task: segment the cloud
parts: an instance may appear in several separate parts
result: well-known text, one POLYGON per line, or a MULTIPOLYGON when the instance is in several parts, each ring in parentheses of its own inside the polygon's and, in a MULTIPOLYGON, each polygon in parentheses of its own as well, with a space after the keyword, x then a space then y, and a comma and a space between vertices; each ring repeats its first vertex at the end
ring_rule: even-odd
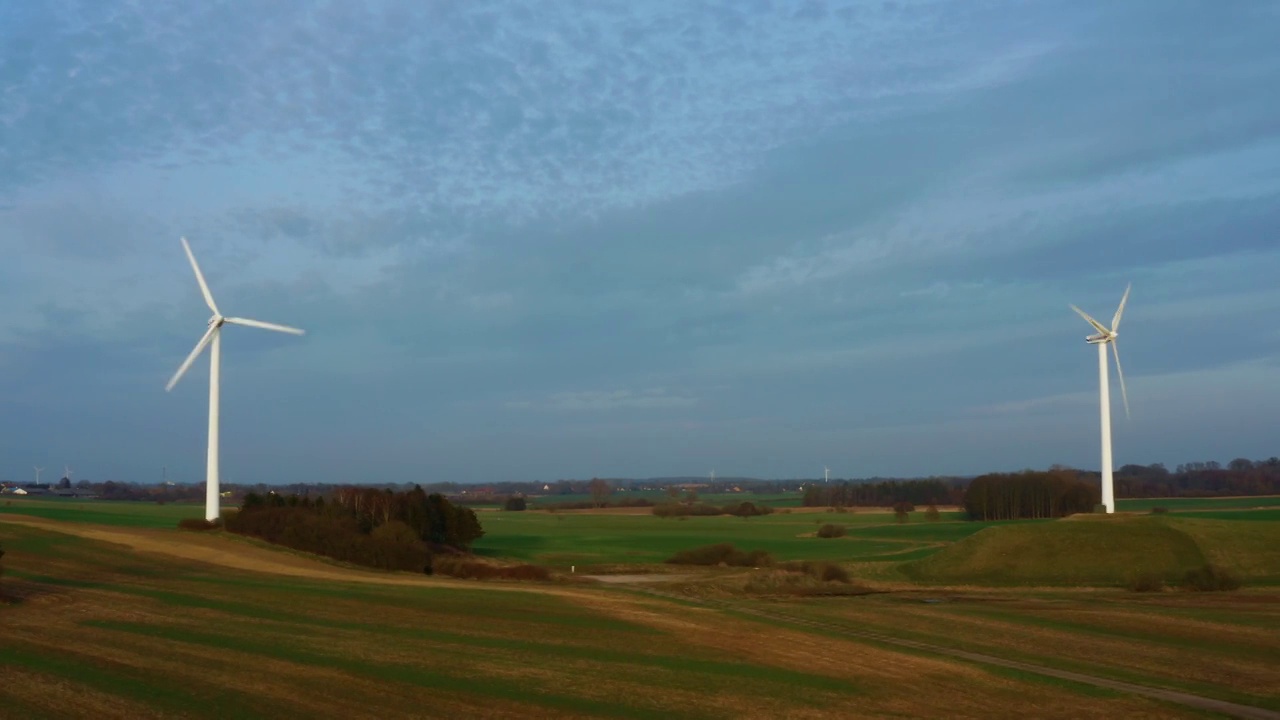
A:
MULTIPOLYGON (((1280 103, 1266 89, 1280 83, 1272 9, 1136 5, 939 0, 881 3, 597 2, 575 7, 522 2, 273 4, 249 15, 231 1, 154 7, 116 0, 88 3, 0 4, 0 307, 0 399, 15 422, 0 425, 0 458, 48 451, 146 476, 159 461, 198 477, 204 440, 200 382, 163 394, 162 383, 192 345, 207 315, 176 238, 189 237, 218 298, 228 311, 308 328, 305 339, 240 332, 226 344, 227 465, 249 461, 303 478, 359 475, 485 480, 492 475, 648 474, 740 462, 747 473, 788 475, 821 461, 882 474, 1087 460, 1096 454, 1093 359, 1069 302, 1102 314, 1135 282, 1122 342, 1137 414, 1160 413, 1164 437, 1133 436, 1151 456, 1263 443, 1260 432, 1176 401, 1195 372, 1268 380, 1234 365, 1280 356, 1274 325, 1280 218, 1280 103)), ((1261 424, 1262 407, 1233 384, 1230 405, 1261 424)))

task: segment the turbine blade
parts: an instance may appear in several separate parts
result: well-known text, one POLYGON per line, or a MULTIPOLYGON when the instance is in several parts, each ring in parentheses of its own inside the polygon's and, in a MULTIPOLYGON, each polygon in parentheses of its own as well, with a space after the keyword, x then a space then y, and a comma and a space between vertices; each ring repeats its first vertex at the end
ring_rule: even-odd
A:
POLYGON ((1128 299, 1131 288, 1131 282, 1126 288, 1125 292, 1113 318, 1112 327, 1112 331, 1114 332, 1118 331, 1118 327, 1128 299))
POLYGON ((1126 416, 1126 418, 1131 418, 1129 404, 1127 398, 1127 392, 1125 384, 1123 372, 1118 352, 1118 345, 1116 341, 1112 339, 1111 344, 1117 367, 1117 371, 1119 379, 1126 416))
POLYGON ((1102 334, 1109 336, 1111 335, 1111 331, 1075 305, 1070 305, 1071 308, 1102 334))
POLYGON ((235 324, 297 335, 301 335, 306 334, 304 330, 288 326, 242 318, 229 317, 224 319, 226 322, 235 324))
POLYGON ((193 269, 202 293, 207 304, 215 315, 221 315, 214 301, 213 297, 186 238, 182 237, 181 242, 191 265, 193 269))
POLYGON ((169 381, 165 388, 166 392, 170 391, 177 383, 186 372, 199 355, 212 339, 214 333, 218 331, 218 326, 215 324, 210 326, 206 332, 169 381))

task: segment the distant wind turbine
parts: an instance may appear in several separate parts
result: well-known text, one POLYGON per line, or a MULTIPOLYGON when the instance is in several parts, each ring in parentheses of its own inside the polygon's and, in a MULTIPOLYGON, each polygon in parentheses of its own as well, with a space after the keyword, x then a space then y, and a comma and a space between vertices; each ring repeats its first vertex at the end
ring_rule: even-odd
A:
POLYGON ((209 288, 186 239, 182 237, 181 242, 191 265, 206 303, 213 314, 209 321, 207 330, 167 384, 166 392, 173 388, 204 349, 210 346, 210 369, 206 497, 206 520, 215 521, 220 517, 219 454, 220 341, 222 326, 228 323, 302 336, 306 331, 292 327, 242 318, 223 316, 218 309, 209 288))
POLYGON ((39 486, 40 478, 40 474, 44 468, 40 467, 34 467, 35 473, 35 483, 39 486))
POLYGON ((68 466, 64 466, 64 478, 70 479, 72 475, 72 469, 68 466))
POLYGON ((713 468, 710 472, 710 482, 713 483, 715 482, 715 471, 713 468))
POLYGON ((1130 416, 1129 406, 1117 344, 1118 330, 1131 288, 1131 283, 1127 288, 1114 315, 1110 328, 1106 327, 1074 305, 1069 306, 1099 332, 1086 337, 1086 342, 1098 346, 1099 374, 1102 479, 1101 484, 1102 503, 1106 513, 1115 513, 1113 478, 1109 386, 1109 365, 1106 347, 1110 345, 1115 357, 1126 417, 1130 416))
POLYGON ((824 483, 829 483, 829 467, 824 466, 824 483))

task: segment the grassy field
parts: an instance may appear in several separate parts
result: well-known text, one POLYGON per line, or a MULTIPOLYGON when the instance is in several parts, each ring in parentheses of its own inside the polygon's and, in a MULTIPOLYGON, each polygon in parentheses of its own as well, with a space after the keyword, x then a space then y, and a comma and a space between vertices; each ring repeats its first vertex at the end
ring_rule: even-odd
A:
POLYGON ((1280 496, 1255 496, 1251 497, 1207 498, 1165 498, 1143 499, 1118 499, 1116 503, 1117 512, 1147 512, 1153 508, 1161 507, 1177 513, 1192 511, 1222 511, 1260 509, 1265 508, 1280 509, 1280 496))
POLYGON ((1175 689, 1233 702, 1280 710, 1280 590, 1279 524, 1254 505, 1185 504, 1169 514, 1004 523, 926 522, 920 512, 901 525, 887 512, 788 512, 763 517, 662 519, 643 513, 482 511, 482 554, 542 563, 561 573, 553 583, 468 582, 353 569, 222 534, 174 530, 178 518, 199 516, 201 506, 16 499, 0 503, 0 536, 7 573, 0 580, 0 717, 294 716, 637 717, 1010 717, 1026 715, 1032 697, 1035 717, 1200 717, 1194 710, 1125 693, 888 644, 849 634, 869 628, 885 636, 1175 689), (842 597, 759 596, 739 591, 756 577, 750 569, 675 576, 661 597, 638 585, 601 585, 579 577, 585 570, 653 567, 677 550, 723 541, 790 559, 837 561, 879 593, 842 597), (1172 574, 1207 560, 1227 565, 1250 581, 1238 593, 1130 593, 1113 586, 1134 563, 1168 563, 1172 574), (822 540, 812 535, 825 522, 846 525, 847 537, 822 540), (1063 579, 1101 589, 1045 588, 1063 579), (1056 568, 1048 581, 1033 568, 1056 568))
POLYGON ((0 519, 6 513, 15 513, 56 520, 85 523, 137 527, 174 528, 180 519, 204 516, 204 504, 160 504, 152 502, 135 502, 7 497, 0 504, 0 519))
POLYGON ((1230 593, 1161 593, 1146 595, 1114 592, 1006 591, 954 592, 900 593, 866 598, 859 602, 805 604, 790 608, 790 613, 824 622, 869 626, 893 637, 937 643, 972 652, 978 652, 1152 686, 1172 688, 1222 700, 1280 710, 1277 662, 1280 658, 1280 594, 1273 591, 1230 593))
POLYGON ((895 560, 903 553, 934 549, 983 528, 979 525, 956 520, 926 524, 921 513, 916 513, 908 529, 895 524, 893 514, 879 511, 844 513, 783 513, 747 518, 723 516, 660 519, 643 512, 632 514, 605 514, 586 512, 493 512, 480 515, 487 534, 475 546, 480 554, 511 557, 556 567, 662 563, 677 551, 720 542, 731 542, 743 550, 765 549, 777 559, 838 560, 844 562, 895 560), (847 537, 827 539, 814 537, 819 527, 829 523, 846 526, 847 537))
MULTIPOLYGON (((0 523, 0 540, 10 552, 3 588, 14 601, 0 607, 0 708, 13 717, 329 717, 688 717, 692 718, 878 716, 1012 717, 1024 698, 1035 696, 1040 717, 1195 717, 1169 704, 984 669, 971 663, 933 658, 633 593, 561 583, 524 586, 432 581, 426 577, 385 574, 400 585, 298 579, 222 568, 23 525, 0 523)), ((179 532, 141 529, 129 531, 178 545, 195 536, 179 532)))
POLYGON ((998 585, 1052 585, 1121 586, 1137 572, 1153 574, 1169 582, 1178 583, 1188 572, 1212 562, 1253 584, 1280 584, 1280 523, 1199 518, 1200 512, 1185 515, 1108 517, 1086 516, 1050 522, 984 529, 926 558, 905 564, 901 569, 910 578, 926 582, 998 585))

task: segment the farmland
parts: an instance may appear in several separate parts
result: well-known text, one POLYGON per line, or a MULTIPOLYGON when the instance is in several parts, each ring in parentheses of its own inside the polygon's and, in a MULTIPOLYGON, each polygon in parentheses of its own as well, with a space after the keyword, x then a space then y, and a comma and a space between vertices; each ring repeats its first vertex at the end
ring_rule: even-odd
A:
POLYGON ((487 535, 475 546, 480 555, 539 563, 558 572, 553 583, 473 582, 356 569, 220 533, 189 533, 173 529, 178 519, 198 514, 198 506, 21 500, 0 505, 0 543, 6 551, 0 610, 0 706, 16 716, 119 717, 458 715, 500 717, 803 717, 856 716, 1041 717, 1198 717, 1202 711, 1148 696, 946 654, 965 652, 1279 711, 1280 599, 1275 498, 1249 498, 1247 504, 1209 500, 1165 505, 1169 515, 997 523, 968 523, 947 512, 935 523, 914 512, 904 525, 884 511, 777 513, 761 517, 656 518, 644 512, 480 512, 487 535), (1093 548, 1087 529, 1096 526, 1114 540, 1165 547, 1175 572, 1204 560, 1229 563, 1247 582, 1233 593, 1131 593, 1122 589, 1124 560, 1102 564, 1099 575, 1058 581, 1026 570, 994 574, 988 558, 1037 542, 1086 556, 1071 566, 1085 569, 1116 545, 1093 548), (776 559, 838 562, 872 593, 839 597, 770 597, 740 592, 758 570, 682 568, 664 584, 603 584, 581 577, 588 573, 670 571, 662 561, 678 550, 718 542, 768 550, 776 559), (827 522, 846 526, 845 537, 820 540, 813 533, 827 522))

